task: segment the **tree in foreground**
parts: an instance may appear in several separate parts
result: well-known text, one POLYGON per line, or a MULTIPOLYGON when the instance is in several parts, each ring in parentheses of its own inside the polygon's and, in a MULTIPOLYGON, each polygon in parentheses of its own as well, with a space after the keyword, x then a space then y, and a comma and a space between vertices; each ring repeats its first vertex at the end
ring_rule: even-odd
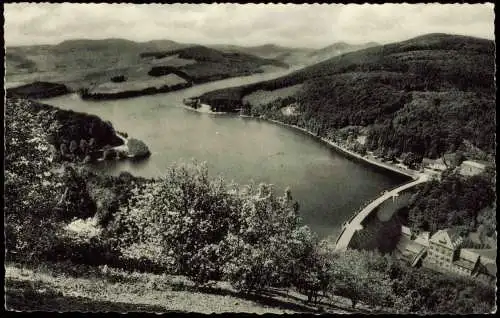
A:
POLYGON ((379 255, 365 251, 347 250, 347 251, 335 257, 333 263, 331 270, 332 285, 335 294, 346 297, 351 300, 353 310, 360 301, 374 307, 379 306, 384 307, 391 304, 392 289, 391 288, 391 281, 385 270, 386 265, 384 259, 379 255))
POLYGON ((130 200, 128 207, 122 207, 114 221, 112 226, 120 235, 120 246, 125 253, 138 258, 145 256, 171 270, 188 276, 200 284, 220 278, 221 263, 225 260, 225 251, 220 245, 230 226, 235 226, 238 203, 228 190, 222 179, 211 180, 208 176, 208 171, 205 164, 177 164, 168 169, 165 177, 146 184, 144 188, 134 190, 135 194, 130 200))

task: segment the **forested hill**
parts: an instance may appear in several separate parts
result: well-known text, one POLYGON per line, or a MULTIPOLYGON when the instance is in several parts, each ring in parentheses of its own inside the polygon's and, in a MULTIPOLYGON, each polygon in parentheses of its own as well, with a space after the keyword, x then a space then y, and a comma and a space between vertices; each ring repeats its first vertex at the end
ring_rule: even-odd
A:
POLYGON ((493 155, 495 147, 495 93, 494 74, 495 66, 494 41, 464 36, 444 34, 429 34, 405 41, 369 48, 341 55, 303 69, 277 79, 246 86, 210 92, 201 96, 202 102, 227 110, 243 107, 246 112, 258 116, 262 115, 304 127, 322 136, 331 137, 338 129, 349 126, 366 126, 368 148, 374 150, 391 151, 398 155, 407 152, 434 158, 445 152, 453 152, 464 145, 493 155), (267 104, 249 102, 255 94, 268 94, 267 104), (281 109, 291 105, 295 107, 294 115, 284 115, 281 109))

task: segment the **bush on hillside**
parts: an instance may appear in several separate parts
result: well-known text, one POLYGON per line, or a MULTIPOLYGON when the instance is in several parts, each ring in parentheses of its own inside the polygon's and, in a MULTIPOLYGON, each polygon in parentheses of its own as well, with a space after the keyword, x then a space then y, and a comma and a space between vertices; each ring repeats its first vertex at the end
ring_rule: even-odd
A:
POLYGON ((150 152, 148 148, 145 143, 137 139, 131 138, 129 138, 127 142, 127 143, 129 154, 137 158, 144 157, 150 156, 150 152))
POLYGON ((112 82, 117 83, 124 82, 128 79, 123 75, 118 75, 120 76, 115 76, 110 79, 111 81, 112 82))
POLYGON ((115 241, 124 255, 138 259, 145 257, 156 263, 171 269, 175 273, 187 275, 199 284, 228 277, 238 288, 249 290, 260 289, 270 285, 291 284, 284 279, 305 254, 299 252, 302 244, 311 244, 312 236, 308 229, 299 227, 298 211, 289 194, 283 197, 278 197, 273 194, 269 186, 249 187, 242 189, 232 186, 228 187, 222 179, 210 179, 205 165, 189 164, 182 164, 169 168, 165 177, 135 189, 127 207, 122 206, 113 219, 108 228, 108 237, 115 241))

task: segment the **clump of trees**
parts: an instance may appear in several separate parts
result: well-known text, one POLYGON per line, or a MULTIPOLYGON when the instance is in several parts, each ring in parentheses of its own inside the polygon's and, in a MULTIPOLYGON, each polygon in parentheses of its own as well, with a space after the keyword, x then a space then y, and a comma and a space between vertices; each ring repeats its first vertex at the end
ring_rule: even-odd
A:
POLYGON ((98 149, 96 147, 95 138, 90 138, 89 140, 81 139, 79 143, 75 142, 77 141, 72 139, 68 146, 68 144, 64 142, 59 145, 59 152, 55 152, 55 161, 57 162, 61 161, 82 162, 87 162, 91 161, 94 156, 95 158, 95 153, 98 149))
MULTIPOLYGON (((255 290, 280 282, 280 263, 284 260, 280 255, 285 251, 282 247, 295 231, 309 231, 298 227, 299 218, 296 205, 289 194, 282 197, 276 196, 270 187, 265 185, 245 187, 241 189, 234 185, 227 186, 222 179, 211 180, 205 165, 181 164, 168 170, 165 177, 146 185, 141 189, 137 189, 128 206, 120 209, 109 227, 109 236, 111 240, 120 238, 117 244, 122 252, 140 259, 145 254, 155 262, 163 264, 175 272, 187 275, 200 284, 226 277, 242 289, 255 290), (271 249, 276 253, 268 253, 271 249), (249 263, 255 264, 248 268, 249 263)), ((301 240, 313 238, 310 234, 301 240)))
POLYGON ((106 145, 117 146, 123 143, 121 139, 117 137, 114 128, 110 122, 101 120, 98 116, 58 109, 48 105, 46 106, 51 108, 50 115, 45 118, 46 123, 52 123, 46 127, 50 127, 47 134, 51 143, 59 147, 64 143, 69 147, 74 140, 78 148, 82 139, 88 142, 93 139, 93 147, 100 149, 106 145))
POLYGON ((393 114, 392 118, 376 123, 370 133, 367 140, 370 149, 382 148, 393 149, 399 154, 410 152, 420 157, 436 158, 440 157, 445 153, 452 153, 458 150, 465 150, 464 140, 469 140, 477 147, 488 153, 493 153, 495 144, 494 121, 491 115, 495 110, 495 103, 493 97, 482 93, 476 93, 450 91, 446 92, 414 94, 408 101, 406 105, 393 114))
POLYGON ((119 76, 115 76, 110 79, 112 82, 117 83, 124 82, 128 79, 123 75, 117 75, 119 76))
POLYGON ((464 234, 477 230, 480 225, 487 229, 487 232, 491 234, 491 213, 488 212, 495 200, 495 189, 490 177, 486 174, 479 175, 466 178, 456 174, 445 174, 440 182, 436 181, 431 181, 419 186, 408 207, 409 219, 409 225, 415 230, 419 230, 435 232, 440 229, 451 228, 460 228, 464 234))
POLYGON ((140 140, 133 138, 129 138, 127 142, 128 150, 130 155, 136 158, 140 158, 149 156, 150 152, 148 148, 145 143, 140 140))

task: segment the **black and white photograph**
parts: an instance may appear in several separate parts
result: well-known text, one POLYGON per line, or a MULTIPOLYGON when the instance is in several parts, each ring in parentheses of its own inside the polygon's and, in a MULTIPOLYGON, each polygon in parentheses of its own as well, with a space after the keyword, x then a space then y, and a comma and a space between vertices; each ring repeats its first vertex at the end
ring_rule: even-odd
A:
POLYGON ((461 4, 422 3, 342 4, 208 3, 204 4, 46 3, 3 3, 4 33, 4 309, 13 312, 39 312, 207 314, 440 314, 495 314, 497 281, 495 16, 493 3, 461 4))

